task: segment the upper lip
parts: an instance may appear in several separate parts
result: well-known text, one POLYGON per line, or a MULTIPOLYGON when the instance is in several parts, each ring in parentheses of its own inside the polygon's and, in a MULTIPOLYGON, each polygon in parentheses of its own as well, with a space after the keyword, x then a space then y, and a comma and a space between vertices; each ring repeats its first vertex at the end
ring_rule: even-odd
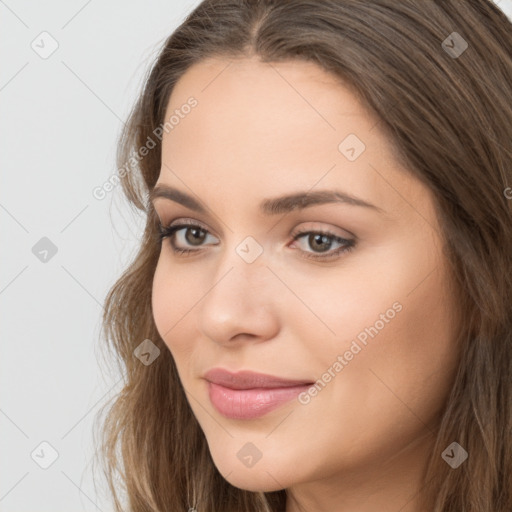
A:
POLYGON ((297 380, 285 379, 275 376, 249 371, 242 371, 235 373, 229 371, 221 368, 214 368, 205 373, 204 378, 208 381, 228 388, 240 390, 258 388, 279 388, 313 384, 313 382, 306 380, 297 380))

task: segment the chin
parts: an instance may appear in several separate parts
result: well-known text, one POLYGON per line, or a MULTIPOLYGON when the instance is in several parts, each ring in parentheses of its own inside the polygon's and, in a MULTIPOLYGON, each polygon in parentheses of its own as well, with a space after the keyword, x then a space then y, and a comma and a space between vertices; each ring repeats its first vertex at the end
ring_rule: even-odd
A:
POLYGON ((243 461, 236 456, 232 458, 226 456, 226 446, 219 447, 220 454, 213 451, 212 456, 213 461, 217 469, 226 481, 235 487, 253 492, 270 492, 280 490, 289 486, 290 480, 289 468, 285 471, 281 471, 280 466, 274 458, 269 458, 265 461, 263 457, 250 467, 246 466, 243 461))

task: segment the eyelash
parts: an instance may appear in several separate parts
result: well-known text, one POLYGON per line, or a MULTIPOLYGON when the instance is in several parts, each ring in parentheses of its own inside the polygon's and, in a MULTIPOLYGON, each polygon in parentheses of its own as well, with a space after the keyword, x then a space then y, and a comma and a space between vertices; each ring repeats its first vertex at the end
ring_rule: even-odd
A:
MULTIPOLYGON (((306 230, 293 234, 293 242, 306 235, 314 234, 315 235, 323 235, 329 237, 334 241, 345 245, 331 252, 326 256, 322 255, 311 255, 314 254, 306 251, 299 251, 304 254, 300 255, 306 259, 323 260, 332 260, 344 253, 353 249, 355 245, 355 240, 345 239, 327 231, 322 231, 306 230)), ((158 223, 158 244, 168 237, 171 237, 178 231, 184 228, 198 228, 210 235, 208 230, 197 224, 185 223, 165 227, 160 223, 158 223)), ((175 246, 172 240, 170 240, 171 247, 174 253, 183 255, 197 252, 201 249, 184 249, 175 246)))

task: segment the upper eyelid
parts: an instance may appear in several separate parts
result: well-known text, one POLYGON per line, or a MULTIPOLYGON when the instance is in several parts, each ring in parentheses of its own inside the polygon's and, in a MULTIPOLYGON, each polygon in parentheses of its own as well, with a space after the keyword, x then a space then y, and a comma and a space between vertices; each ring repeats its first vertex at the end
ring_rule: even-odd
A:
MULTIPOLYGON (((315 227, 311 226, 311 227, 294 228, 291 232, 290 236, 294 238, 300 236, 306 235, 304 234, 321 232, 333 238, 339 238, 345 240, 356 241, 357 237, 352 233, 345 229, 342 230, 349 234, 348 237, 343 234, 337 233, 335 231, 342 228, 329 228, 315 227)), ((177 218, 166 224, 161 223, 160 225, 165 228, 178 228, 174 231, 174 235, 178 231, 187 227, 199 227, 204 230, 210 235, 218 239, 219 237, 201 222, 190 218, 177 218)), ((312 222, 322 223, 319 221, 309 221, 312 222)))
MULTIPOLYGON (((216 230, 211 229, 201 221, 188 217, 189 211, 178 216, 174 214, 171 216, 171 220, 166 222, 162 222, 161 218, 167 216, 165 208, 162 211, 162 216, 158 213, 158 209, 154 205, 159 202, 157 200, 153 206, 153 210, 156 214, 158 219, 160 220, 160 226, 168 227, 173 223, 188 223, 192 224, 195 223, 215 236, 220 237, 216 234, 216 230)), ((336 220, 333 226, 334 227, 326 228, 332 230, 340 230, 348 234, 350 237, 357 238, 356 235, 349 230, 336 225, 336 220)), ((299 209, 296 213, 305 215, 309 213, 308 210, 313 209, 317 206, 322 206, 323 204, 316 205, 314 204, 302 209, 299 209)), ((207 212, 208 222, 212 219, 214 223, 220 220, 220 223, 225 225, 228 231, 232 232, 234 231, 219 218, 210 218, 207 212)), ((333 223, 325 220, 308 221, 304 220, 300 220, 301 224, 305 222, 312 222, 322 224, 333 224, 333 223)), ((343 233, 335 236, 344 237, 343 233)), ((328 204, 335 204, 335 203, 325 203, 328 204)), ((184 206, 187 210, 188 207, 184 206)), ((316 227, 311 229, 317 229, 316 227)), ((381 210, 376 207, 376 209, 381 210)), ((336 203, 339 204, 343 203, 336 203)))
POLYGON ((184 227, 193 227, 197 226, 206 231, 210 234, 217 237, 212 231, 212 230, 205 225, 199 221, 194 220, 190 219, 181 219, 181 218, 172 221, 166 224, 160 224, 164 227, 170 228, 180 226, 181 229, 184 229, 184 227))

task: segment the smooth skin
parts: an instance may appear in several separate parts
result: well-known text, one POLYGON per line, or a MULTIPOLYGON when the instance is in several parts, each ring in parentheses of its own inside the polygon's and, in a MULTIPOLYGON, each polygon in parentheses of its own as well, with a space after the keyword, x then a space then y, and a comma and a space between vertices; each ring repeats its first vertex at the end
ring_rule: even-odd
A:
POLYGON ((254 491, 288 490, 286 512, 422 512, 415 501, 440 414, 452 384, 460 353, 455 343, 458 324, 456 304, 431 191, 398 164, 377 120, 339 80, 311 62, 262 63, 256 57, 233 60, 212 57, 193 66, 179 79, 169 101, 166 119, 192 96, 199 103, 162 137, 162 166, 157 185, 169 185, 197 199, 207 211, 202 214, 165 197, 154 198, 155 209, 163 226, 188 221, 208 232, 185 228, 164 239, 153 282, 152 306, 157 329, 174 357, 191 408, 205 434, 215 466, 233 486, 254 491), (220 415, 210 402, 204 373, 215 366, 233 371, 250 370, 291 379, 319 380, 331 367, 331 379, 306 405, 294 399, 262 417, 250 420, 232 420, 220 415), (372 204, 375 208, 339 202, 322 204, 271 215, 259 211, 261 201, 301 191, 337 190, 372 204), (332 377, 334 363, 347 352, 358 335, 375 324, 397 302, 402 308, 387 323, 332 377), (352 249, 325 260, 308 258, 332 254, 344 244, 306 234, 294 241, 297 231, 330 233, 356 242, 352 249), (236 248, 251 236, 264 251, 250 264, 243 259, 236 248), (352 162, 338 146, 353 133, 366 147, 352 162), (246 443, 254 444, 262 458, 249 468, 236 455, 246 443), (186 255, 174 253, 172 245, 197 251, 186 255))

